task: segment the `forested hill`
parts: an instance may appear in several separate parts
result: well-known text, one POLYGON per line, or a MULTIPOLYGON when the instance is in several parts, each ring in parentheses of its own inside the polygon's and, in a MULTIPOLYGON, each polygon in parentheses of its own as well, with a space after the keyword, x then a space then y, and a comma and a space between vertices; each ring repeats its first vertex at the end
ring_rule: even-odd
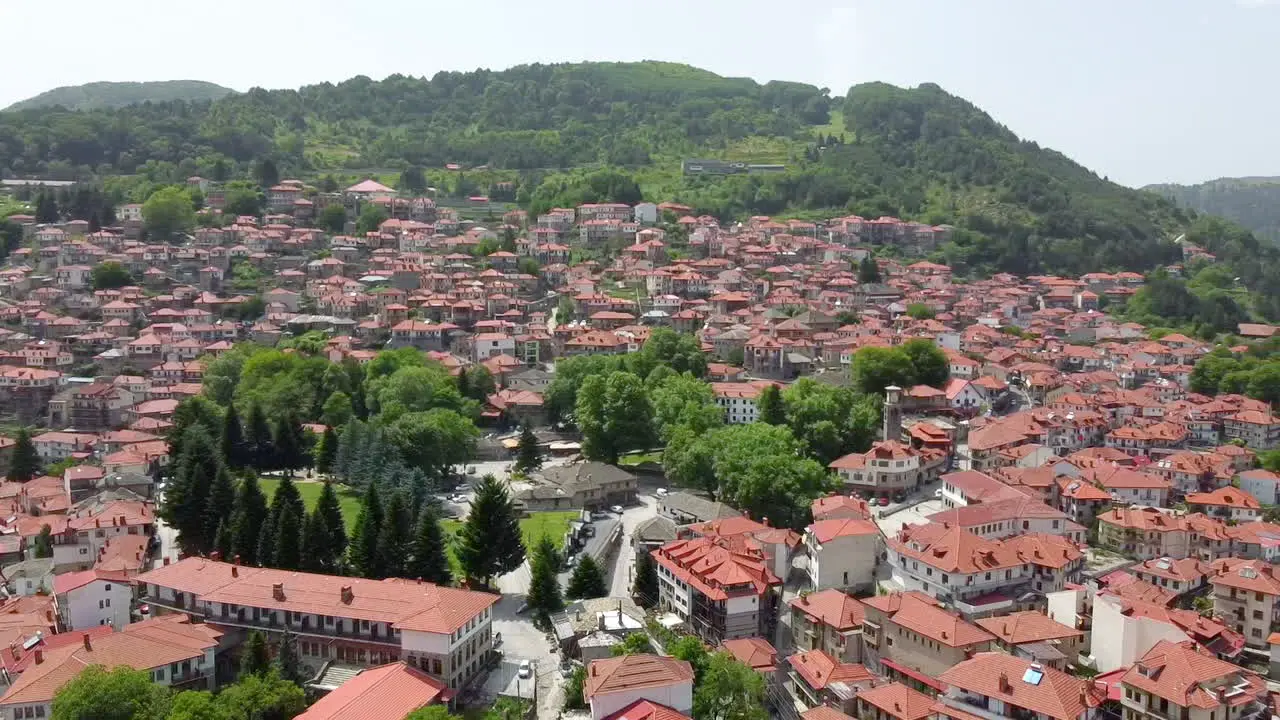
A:
POLYGON ((255 166, 269 157, 283 174, 314 181, 329 175, 395 175, 409 166, 431 169, 458 162, 469 171, 442 178, 445 192, 459 193, 485 175, 515 184, 518 201, 533 209, 560 203, 675 199, 728 221, 750 215, 888 215, 957 227, 954 240, 937 254, 963 274, 1147 270, 1182 259, 1174 238, 1190 230, 1189 237, 1232 266, 1245 283, 1280 310, 1280 256, 1233 225, 1200 219, 1165 198, 1114 184, 1056 152, 1019 138, 972 104, 933 85, 904 89, 877 83, 855 86, 843 98, 811 85, 723 77, 682 64, 643 62, 528 65, 501 71, 444 72, 429 79, 395 76, 377 82, 364 77, 294 90, 256 90, 211 101, 151 103, 76 112, 56 107, 0 113, 0 175, 90 176, 129 175, 135 202, 160 183, 178 182, 195 173, 215 180, 251 177, 255 166), (787 165, 784 173, 707 178, 681 176, 680 160, 699 156, 787 165))
POLYGON ((146 102, 193 101, 211 101, 230 95, 235 91, 213 83, 193 80, 176 80, 148 82, 97 82, 74 86, 59 87, 14 104, 5 110, 22 110, 42 108, 61 107, 72 110, 88 110, 119 107, 146 102))
POLYGON ((1196 185, 1159 184, 1143 188, 1170 198, 1180 205, 1200 212, 1220 215, 1235 221, 1252 230, 1264 239, 1280 244, 1280 177, 1246 177, 1242 178, 1223 178, 1196 185))

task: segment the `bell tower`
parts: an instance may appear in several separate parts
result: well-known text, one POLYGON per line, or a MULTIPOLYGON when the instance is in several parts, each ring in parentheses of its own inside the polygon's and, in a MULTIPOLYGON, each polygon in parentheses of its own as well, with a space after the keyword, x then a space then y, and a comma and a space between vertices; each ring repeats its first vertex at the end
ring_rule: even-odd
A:
POLYGON ((894 385, 885 386, 885 394, 883 416, 883 432, 885 440, 901 441, 901 396, 902 388, 894 385))

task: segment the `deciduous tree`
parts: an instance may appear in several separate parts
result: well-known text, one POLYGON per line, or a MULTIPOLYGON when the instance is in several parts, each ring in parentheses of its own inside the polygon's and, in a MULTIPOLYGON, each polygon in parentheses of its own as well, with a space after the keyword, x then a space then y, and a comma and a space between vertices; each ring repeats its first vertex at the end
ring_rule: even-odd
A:
POLYGON ((123 666, 108 670, 101 665, 93 665, 83 670, 57 690, 53 698, 51 720, 165 720, 169 706, 169 689, 153 683, 150 673, 123 666))

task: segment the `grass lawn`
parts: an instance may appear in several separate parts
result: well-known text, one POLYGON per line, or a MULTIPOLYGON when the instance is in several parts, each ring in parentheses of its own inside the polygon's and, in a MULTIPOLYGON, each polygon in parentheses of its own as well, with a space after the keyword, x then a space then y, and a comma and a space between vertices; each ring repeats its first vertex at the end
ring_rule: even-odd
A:
POLYGON ((641 453, 621 456, 616 463, 620 466, 637 466, 646 463, 653 463, 662 464, 662 454, 660 450, 655 452, 641 453))
MULTIPOLYGON (((526 549, 532 547, 544 534, 548 534, 559 549, 572 520, 580 515, 576 512, 542 512, 533 514, 519 521, 526 549)), ((343 485, 335 485, 347 532, 353 532, 360 509, 361 500, 358 492, 343 485)), ((320 482, 300 482, 294 481, 308 511, 316 506, 323 487, 320 482)), ((259 477, 259 484, 269 503, 280 483, 279 478, 259 477)), ((445 519, 441 521, 442 529, 450 540, 461 529, 462 521, 445 519)), ((450 544, 449 559, 455 578, 462 578, 462 572, 450 544)))
MULTIPOLYGON (((519 522, 526 549, 531 548, 538 542, 543 534, 549 535, 557 548, 562 546, 564 535, 568 530, 570 522, 579 516, 579 512, 539 512, 522 519, 519 522)), ((462 526, 462 520, 442 520, 441 525, 450 541, 462 526)), ((454 553, 450 542, 449 555, 450 566, 455 578, 463 578, 463 573, 454 553)))
MULTIPOLYGON (((360 508, 361 500, 359 492, 339 484, 335 486, 346 529, 349 535, 353 531, 360 508)), ((298 489, 307 510, 312 510, 318 502, 323 486, 320 482, 301 482, 295 479, 295 485, 298 489)), ((259 484, 270 505, 270 503, 281 481, 277 478, 259 477, 259 484)))

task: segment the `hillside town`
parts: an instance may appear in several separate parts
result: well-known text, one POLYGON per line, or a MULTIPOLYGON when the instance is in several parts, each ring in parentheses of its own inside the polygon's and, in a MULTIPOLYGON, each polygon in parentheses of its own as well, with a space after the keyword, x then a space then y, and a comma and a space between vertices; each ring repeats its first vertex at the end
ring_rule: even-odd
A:
MULTIPOLYGON (((128 667, 173 690, 216 690, 233 682, 264 639, 277 663, 287 652, 307 702, 302 720, 415 717, 431 706, 460 714, 510 698, 522 717, 616 720, 720 718, 709 699, 743 676, 760 689, 754 711, 789 720, 971 718, 1254 720, 1280 712, 1280 479, 1266 464, 1280 445, 1280 416, 1252 391, 1196 393, 1192 377, 1209 354, 1244 357, 1277 336, 1275 326, 1241 322, 1229 344, 1125 321, 1114 313, 1149 282, 1141 273, 962 278, 927 257, 954 229, 886 217, 720 222, 676 203, 589 203, 534 215, 480 198, 445 204, 368 179, 329 193, 288 178, 266 189, 263 216, 229 216, 220 184, 192 177, 204 200, 200 226, 174 242, 151 242, 141 205, 116 208, 117 224, 91 229, 89 218, 10 215, 23 237, 0 269, 0 502, 0 718, 53 718, 58 695, 90 666, 128 667), (377 492, 389 518, 391 485, 365 481, 355 436, 384 432, 420 496, 460 551, 468 520, 496 492, 515 510, 525 535, 517 566, 479 574, 464 556, 441 583, 394 559, 373 572, 361 537, 377 492), (335 556, 317 559, 233 537, 230 502, 182 514, 199 462, 237 482, 338 493, 355 508, 335 556), (241 426, 289 461, 232 463, 241 426), (721 457, 785 433, 791 459, 721 457), (350 218, 340 234, 316 226, 331 205, 350 218), (455 443, 440 415, 466 416, 468 442, 455 443), (599 586, 572 597, 583 566, 599 568, 599 586), (211 405, 218 413, 198 447, 187 437, 211 405), (294 385, 284 374, 304 357, 320 368, 294 385), (887 367, 910 346, 915 374, 887 367), (697 394, 665 411, 683 381, 697 394), (383 218, 374 230, 356 232, 371 208, 383 218), (548 605, 540 578, 552 578, 557 602, 548 605), (358 402, 347 368, 369 388, 358 402)), ((311 506, 270 529, 307 543, 311 506)), ((1216 258, 1186 241, 1175 276, 1216 258)))

